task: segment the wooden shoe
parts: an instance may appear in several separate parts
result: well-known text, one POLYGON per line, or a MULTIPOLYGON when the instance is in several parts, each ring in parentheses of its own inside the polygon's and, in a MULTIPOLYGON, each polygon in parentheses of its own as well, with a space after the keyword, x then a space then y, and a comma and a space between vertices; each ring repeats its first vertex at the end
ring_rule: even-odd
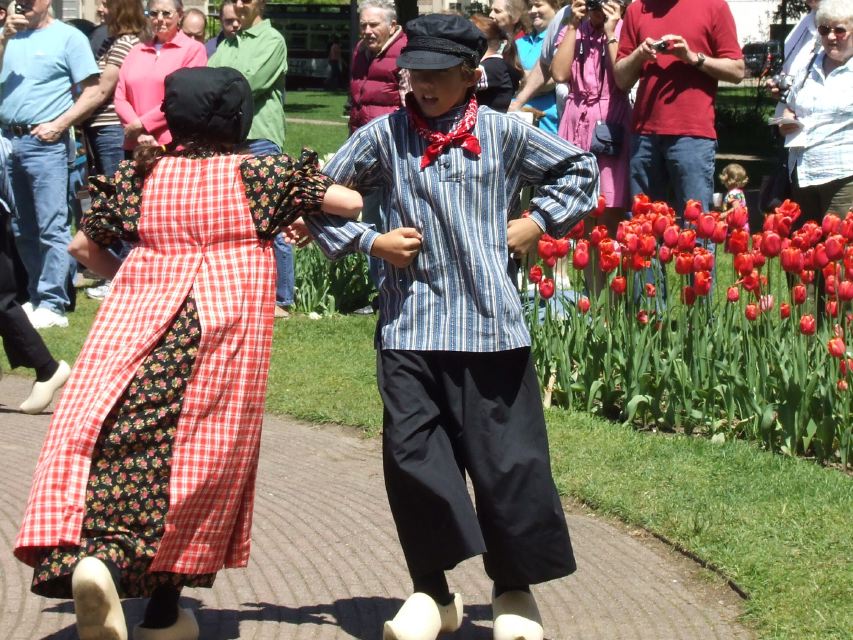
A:
POLYGON ((188 609, 180 608, 177 621, 171 626, 164 628, 147 628, 140 625, 135 626, 133 632, 132 640, 198 640, 199 636, 199 627, 195 617, 192 611, 188 609))
POLYGON ((493 613, 493 640, 544 640, 544 632, 541 622, 541 618, 533 595, 528 591, 508 591, 493 599, 492 605, 493 613))
POLYGON ((89 556, 79 561, 72 575, 72 592, 75 605, 76 623, 80 640, 127 640, 127 629, 121 603, 112 577, 106 565, 99 559, 89 556))
POLYGON ((442 606, 437 604, 433 598, 424 593, 416 592, 409 597, 392 620, 385 623, 383 633, 383 640, 435 640, 439 633, 456 631, 461 626, 463 614, 463 605, 460 593, 454 594, 453 601, 447 605, 442 606))
POLYGON ((30 394, 19 407, 23 413, 32 414, 37 414, 42 412, 50 405, 56 392, 64 386, 70 376, 71 370, 68 364, 64 361, 59 361, 57 370, 52 377, 43 382, 36 382, 34 383, 30 394))

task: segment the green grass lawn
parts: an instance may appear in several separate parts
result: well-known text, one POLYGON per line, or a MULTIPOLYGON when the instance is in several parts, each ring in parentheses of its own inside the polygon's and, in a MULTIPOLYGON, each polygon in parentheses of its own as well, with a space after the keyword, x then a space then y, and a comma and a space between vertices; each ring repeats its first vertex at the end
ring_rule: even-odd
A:
MULTIPOLYGON (((638 432, 584 413, 552 409, 547 414, 555 479, 562 491, 605 513, 646 528, 715 567, 747 593, 744 621, 763 639, 851 639, 853 627, 853 478, 836 470, 822 468, 811 462, 769 454, 741 441, 715 445, 704 439, 638 432)), ((378 434, 382 412, 375 384, 375 354, 372 347, 375 317, 349 316, 316 320, 300 315, 276 325, 267 408, 271 412, 313 421, 352 425, 370 438, 378 434)), ((66 330, 52 329, 42 332, 52 353, 72 362, 84 339, 98 304, 83 297, 66 330)), ((332 150, 333 137, 320 137, 320 126, 289 129, 288 144, 314 146, 322 153, 332 150)), ((288 103, 315 104, 319 92, 288 93, 288 103)), ((724 279, 729 267, 721 260, 724 279)))

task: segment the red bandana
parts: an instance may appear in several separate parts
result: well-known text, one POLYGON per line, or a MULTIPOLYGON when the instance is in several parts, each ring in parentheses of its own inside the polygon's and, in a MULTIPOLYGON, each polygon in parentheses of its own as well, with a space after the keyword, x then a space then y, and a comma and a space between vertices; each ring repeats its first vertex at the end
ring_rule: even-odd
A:
POLYGON ((426 168, 440 155, 445 148, 451 145, 458 144, 464 149, 479 156, 481 149, 478 139, 471 133, 476 123, 478 105, 475 95, 471 97, 461 119, 448 134, 430 130, 425 119, 419 111, 412 93, 408 93, 406 97, 406 108, 412 125, 416 130, 418 134, 429 142, 421 161, 421 169, 426 168))

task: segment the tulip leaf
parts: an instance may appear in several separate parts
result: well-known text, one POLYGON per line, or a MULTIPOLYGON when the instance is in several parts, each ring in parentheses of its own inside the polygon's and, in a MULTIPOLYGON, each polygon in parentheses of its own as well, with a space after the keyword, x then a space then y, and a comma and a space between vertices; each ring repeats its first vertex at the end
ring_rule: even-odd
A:
POLYGON ((648 405, 651 399, 649 395, 634 395, 627 404, 625 410, 626 414, 626 418, 623 424, 626 426, 630 424, 633 420, 638 408, 644 404, 648 405))

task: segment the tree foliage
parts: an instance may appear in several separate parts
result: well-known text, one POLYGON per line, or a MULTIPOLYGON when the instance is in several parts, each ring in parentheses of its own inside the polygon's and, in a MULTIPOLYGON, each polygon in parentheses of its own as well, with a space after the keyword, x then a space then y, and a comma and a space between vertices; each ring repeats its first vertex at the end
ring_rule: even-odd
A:
POLYGON ((779 4, 773 18, 778 22, 784 22, 788 24, 796 21, 809 10, 806 0, 782 0, 779 4), (785 19, 783 21, 783 15, 785 15, 785 19))

